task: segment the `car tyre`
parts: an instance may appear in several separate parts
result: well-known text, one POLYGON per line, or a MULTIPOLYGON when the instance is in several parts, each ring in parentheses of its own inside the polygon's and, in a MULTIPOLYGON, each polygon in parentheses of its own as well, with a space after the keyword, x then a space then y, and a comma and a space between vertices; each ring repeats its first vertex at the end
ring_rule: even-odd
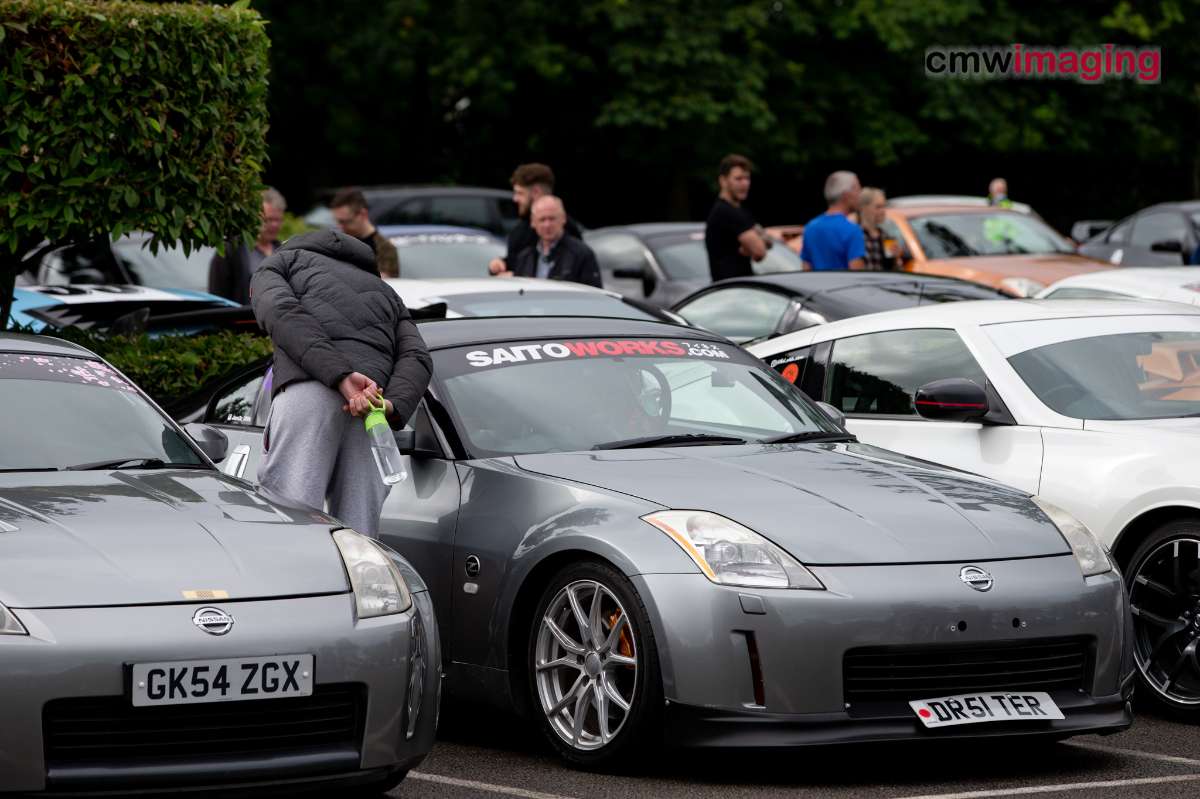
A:
POLYGON ((527 658, 528 682, 531 704, 541 730, 556 752, 571 764, 589 769, 612 770, 638 766, 642 757, 661 746, 663 697, 660 666, 655 639, 645 606, 630 580, 609 565, 590 562, 571 565, 554 575, 543 592, 531 622, 527 658))
POLYGON ((1165 523, 1147 536, 1129 558, 1124 570, 1133 621, 1134 652, 1139 676, 1138 700, 1147 702, 1170 714, 1200 721, 1200 520, 1189 519, 1165 523))

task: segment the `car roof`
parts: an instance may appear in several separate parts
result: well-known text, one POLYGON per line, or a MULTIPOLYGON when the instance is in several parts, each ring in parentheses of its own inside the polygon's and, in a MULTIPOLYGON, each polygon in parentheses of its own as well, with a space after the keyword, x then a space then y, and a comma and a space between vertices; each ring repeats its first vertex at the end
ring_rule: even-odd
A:
POLYGON ((887 209, 895 212, 907 218, 929 214, 973 214, 1008 213, 1027 217, 1027 213, 1011 208, 997 206, 928 201, 895 204, 890 200, 887 209))
MULTIPOLYGON (((888 205, 892 207, 927 206, 927 205, 946 206, 991 207, 1003 208, 1003 206, 991 206, 989 198, 966 195, 909 195, 892 198, 888 198, 888 205)), ((1031 207, 1024 203, 1010 201, 1009 209, 1028 214, 1032 212, 1031 207)))
POLYGON ((1173 288, 1189 284, 1200 283, 1200 269, 1195 266, 1179 266, 1177 267, 1127 267, 1072 276, 1059 280, 1043 291, 1050 293, 1057 289, 1071 287, 1105 289, 1125 289, 1139 294, 1149 288, 1173 288))
POLYGON ((82 356, 93 358, 98 357, 89 350, 76 344, 50 336, 0 332, 0 351, 45 355, 82 356))
MULTIPOLYGON (((487 187, 446 185, 422 184, 385 184, 387 185, 358 186, 366 198, 390 196, 466 195, 487 196, 510 199, 513 191, 487 187)), ((324 189, 317 191, 318 195, 332 197, 339 189, 324 189)))
POLYGON ((692 339, 725 342, 720 336, 693 328, 662 322, 601 317, 557 316, 539 316, 535 317, 476 317, 428 320, 420 322, 420 332, 427 346, 433 350, 467 345, 504 342, 518 340, 538 340, 564 338, 633 338, 660 337, 666 339, 692 339))
POLYGON ((919 283, 937 285, 965 285, 985 291, 987 287, 950 277, 903 272, 884 272, 831 270, 827 271, 806 271, 784 272, 726 279, 713 284, 705 290, 726 286, 763 284, 776 286, 801 294, 810 295, 822 292, 865 286, 872 286, 905 283, 919 283))
POLYGON ((498 293, 543 293, 548 292, 615 295, 609 292, 587 285, 566 281, 516 277, 509 278, 483 277, 479 278, 436 278, 424 279, 386 278, 385 282, 404 298, 445 297, 467 294, 498 293))
POLYGON ((673 234, 685 234, 704 230, 705 222, 660 222, 658 223, 637 223, 628 225, 612 226, 594 229, 588 232, 588 236, 594 236, 617 233, 628 233, 642 238, 673 234))
POLYGON ((892 327, 913 327, 921 325, 952 327, 1085 317, 1154 315, 1200 315, 1200 307, 1155 300, 1075 299, 1054 300, 1004 299, 952 302, 888 311, 831 323, 830 328, 834 325, 849 326, 857 322, 873 329, 892 327))

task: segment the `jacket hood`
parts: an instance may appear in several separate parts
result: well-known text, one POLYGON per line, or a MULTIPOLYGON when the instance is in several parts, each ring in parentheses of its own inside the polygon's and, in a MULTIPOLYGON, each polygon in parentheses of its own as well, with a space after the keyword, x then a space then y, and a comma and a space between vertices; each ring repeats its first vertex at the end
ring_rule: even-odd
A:
POLYGON ((887 564, 987 560, 1066 554, 1070 551, 1060 533, 1024 492, 862 444, 802 444, 690 447, 517 456, 516 461, 525 470, 619 491, 674 509, 712 511, 744 525, 778 544, 804 563, 815 565, 887 564))
POLYGON ((216 471, 155 471, 65 472, 0 475, 0 603, 19 608, 175 603, 187 601, 186 591, 220 590, 232 600, 348 592, 345 571, 330 532, 338 525, 322 513, 277 502, 216 471))
POLYGON ((301 234, 290 238, 281 246, 279 250, 302 250, 322 255, 340 261, 346 262, 371 273, 378 274, 375 255, 370 246, 356 238, 337 230, 325 229, 301 234))

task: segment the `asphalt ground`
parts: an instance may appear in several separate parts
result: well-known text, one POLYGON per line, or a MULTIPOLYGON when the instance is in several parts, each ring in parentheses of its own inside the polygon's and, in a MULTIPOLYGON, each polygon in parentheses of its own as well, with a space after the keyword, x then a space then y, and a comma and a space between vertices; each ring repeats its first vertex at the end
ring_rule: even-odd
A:
POLYGON ((426 761, 389 795, 406 798, 522 797, 526 799, 629 799, 633 797, 715 797, 737 799, 744 797, 979 799, 986 797, 1148 797, 1167 799, 1200 797, 1200 727, 1143 710, 1129 731, 1107 737, 1083 736, 1062 742, 1027 745, 983 741, 969 744, 923 743, 808 748, 781 753, 669 750, 634 775, 594 774, 560 764, 534 730, 517 718, 489 713, 481 717, 467 709, 453 707, 443 712, 438 743, 426 761))

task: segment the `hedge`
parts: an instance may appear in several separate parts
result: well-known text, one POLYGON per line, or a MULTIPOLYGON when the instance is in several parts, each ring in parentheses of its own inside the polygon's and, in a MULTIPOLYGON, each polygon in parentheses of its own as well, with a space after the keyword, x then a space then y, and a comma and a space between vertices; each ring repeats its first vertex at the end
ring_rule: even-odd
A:
POLYGON ((272 352, 271 340, 265 336, 239 332, 225 331, 188 336, 172 335, 153 337, 143 334, 136 336, 104 336, 76 328, 64 328, 50 334, 86 347, 110 362, 164 407, 197 391, 203 387, 237 369, 269 356, 272 352))
POLYGON ((0 300, 7 294, 19 265, 15 258, 45 242, 70 243, 142 229, 165 242, 180 241, 185 249, 253 234, 259 226, 261 174, 266 156, 268 42, 263 19, 242 0, 228 7, 201 3, 155 3, 108 0, 0 0, 0 262, 0 300))

